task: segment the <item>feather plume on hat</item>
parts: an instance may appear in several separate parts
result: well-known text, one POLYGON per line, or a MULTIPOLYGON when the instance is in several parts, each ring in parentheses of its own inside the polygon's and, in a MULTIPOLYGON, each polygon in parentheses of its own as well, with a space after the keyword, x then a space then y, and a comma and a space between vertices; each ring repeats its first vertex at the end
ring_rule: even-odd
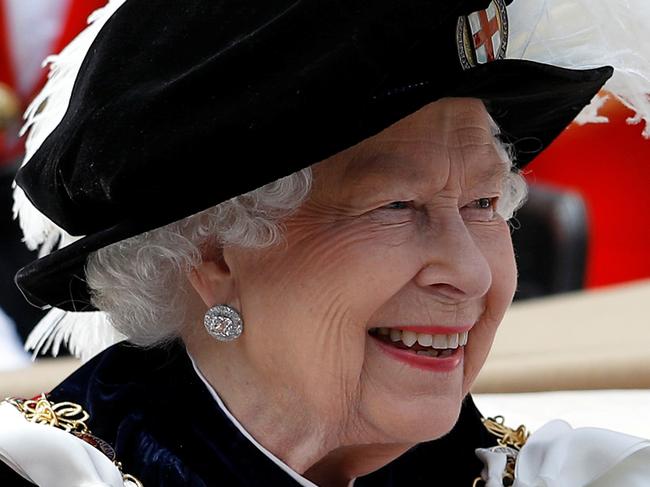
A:
MULTIPOLYGON (((614 74, 604 88, 637 114, 627 120, 631 125, 646 121, 643 136, 650 139, 650 35, 650 2, 642 0, 529 0, 514 2, 508 9, 511 31, 508 57, 526 59, 574 69, 585 69, 605 65, 614 66, 614 74)), ((576 120, 578 124, 608 122, 607 118, 597 114, 607 95, 603 94, 596 98, 590 106, 586 107, 576 120)))
MULTIPOLYGON (((26 164, 48 136, 61 121, 68 107, 74 84, 81 65, 98 33, 112 15, 124 4, 125 0, 110 0, 107 5, 91 14, 88 19, 88 26, 57 55, 52 55, 45 59, 43 67, 49 66, 48 82, 25 111, 25 122, 20 135, 28 133, 25 143, 26 152, 21 167, 26 164)), ((50 351, 53 356, 58 356, 61 345, 65 344, 74 355, 85 361, 109 346, 126 338, 111 326, 104 312, 76 313, 53 308, 31 332, 25 344, 25 350, 33 350, 33 356, 50 351)), ((24 242, 30 250, 38 250, 39 257, 46 255, 54 249, 66 246, 83 237, 70 235, 33 206, 21 188, 14 184, 14 201, 13 210, 14 218, 18 218, 24 237, 24 242)))
MULTIPOLYGON (((636 112, 630 123, 650 121, 650 38, 646 35, 650 22, 650 3, 644 0, 520 0, 512 3, 508 8, 510 35, 507 58, 531 60, 576 69, 610 65, 615 68, 615 76, 606 86, 607 90, 636 112)), ((124 4, 126 0, 110 0, 108 5, 89 16, 89 26, 58 55, 47 58, 44 64, 50 67, 49 81, 26 111, 23 133, 27 133, 25 165, 63 118, 69 105, 73 87, 82 63, 99 32, 115 12, 124 4)), ((111 326, 103 312, 72 312, 53 308, 31 333, 26 345, 35 355, 50 351, 56 356, 61 345, 65 343, 74 354, 86 360, 110 345, 125 338, 111 326)), ((70 235, 34 207, 20 187, 14 187, 14 215, 19 218, 25 242, 30 249, 38 248, 40 257, 82 238, 70 235)), ((608 121, 597 113, 603 99, 597 99, 575 120, 580 123, 608 121)), ((646 124, 644 135, 650 139, 650 124, 646 124)))

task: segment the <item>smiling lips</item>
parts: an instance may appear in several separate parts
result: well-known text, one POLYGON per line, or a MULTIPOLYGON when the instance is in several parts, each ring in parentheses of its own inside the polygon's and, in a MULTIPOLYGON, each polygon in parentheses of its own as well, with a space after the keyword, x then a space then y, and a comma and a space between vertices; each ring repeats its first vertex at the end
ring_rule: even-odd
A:
POLYGON ((438 371, 451 371, 461 362, 464 348, 468 341, 469 327, 454 333, 425 333, 421 331, 434 332, 442 332, 452 330, 448 328, 422 327, 406 327, 402 329, 381 327, 369 329, 369 334, 378 341, 382 349, 398 360, 408 363, 419 368, 438 371))
POLYGON ((411 350, 420 355, 435 357, 458 348, 466 345, 468 340, 468 330, 456 333, 428 333, 416 332, 411 329, 383 328, 372 328, 369 333, 381 340, 386 342, 390 341, 395 346, 399 348, 411 350))

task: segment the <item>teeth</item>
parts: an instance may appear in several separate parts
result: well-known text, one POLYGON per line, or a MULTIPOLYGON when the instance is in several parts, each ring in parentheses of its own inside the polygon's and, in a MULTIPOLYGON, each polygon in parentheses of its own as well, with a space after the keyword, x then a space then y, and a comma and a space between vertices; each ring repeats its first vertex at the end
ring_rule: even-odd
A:
POLYGON ((408 347, 412 346, 417 342, 418 338, 418 337, 417 333, 410 331, 402 331, 401 341, 408 347))
POLYGON ((416 352, 421 355, 436 356, 445 356, 439 351, 454 349, 467 344, 468 340, 468 332, 448 335, 434 335, 422 333, 418 333, 407 330, 400 330, 395 328, 381 327, 370 330, 378 335, 388 337, 393 342, 401 341, 406 347, 412 347, 416 342, 420 345, 426 347, 431 347, 435 350, 416 352))
POLYGON ((402 337, 402 333, 400 330, 396 329, 391 329, 390 332, 390 337, 391 341, 395 342, 400 341, 402 337))
POLYGON ((434 335, 433 338, 433 348, 438 349, 447 349, 448 347, 448 342, 447 335, 434 335))
POLYGON ((433 341, 433 336, 429 334, 418 333, 417 336, 417 341, 420 345, 425 346, 431 346, 433 341))

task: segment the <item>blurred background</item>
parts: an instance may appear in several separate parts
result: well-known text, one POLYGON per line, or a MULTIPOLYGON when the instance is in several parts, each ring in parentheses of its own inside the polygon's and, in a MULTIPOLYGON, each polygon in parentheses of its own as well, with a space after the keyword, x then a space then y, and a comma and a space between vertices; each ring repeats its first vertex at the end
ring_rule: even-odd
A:
MULTIPOLYGON (((650 422, 638 429, 650 406, 650 141, 641 137, 643 126, 626 123, 633 113, 611 98, 599 114, 609 117, 610 124, 571 125, 556 142, 525 170, 530 187, 529 200, 513 220, 513 235, 520 275, 517 297, 500 330, 491 355, 474 388, 478 403, 486 415, 504 414, 510 423, 523 422, 533 429, 551 418, 562 417, 576 425, 587 424, 603 426, 650 437, 650 422)), ((24 340, 45 312, 27 305, 12 281, 18 269, 37 256, 22 244, 20 228, 12 218, 11 184, 24 150, 18 135, 23 111, 47 79, 41 63, 49 54, 58 52, 85 26, 88 15, 106 2, 99 0, 0 0, 0 396, 30 397, 48 390, 80 364, 64 352, 60 358, 38 358, 34 363, 23 349, 24 340)))

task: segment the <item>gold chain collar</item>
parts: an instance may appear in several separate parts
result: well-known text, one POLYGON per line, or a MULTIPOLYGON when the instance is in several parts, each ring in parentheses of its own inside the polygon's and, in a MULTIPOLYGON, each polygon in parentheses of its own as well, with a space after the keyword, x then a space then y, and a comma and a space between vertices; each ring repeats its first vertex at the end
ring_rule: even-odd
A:
POLYGON ((508 427, 504 425, 505 420, 503 416, 494 416, 496 417, 484 419, 483 423, 487 430, 497 437, 497 441, 500 446, 511 447, 520 450, 529 438, 530 434, 524 425, 520 425, 516 430, 508 427))
MULTIPOLYGON (((92 435, 86 423, 91 417, 80 405, 71 402, 51 403, 43 393, 39 398, 27 400, 16 398, 8 398, 4 401, 14 406, 30 422, 55 427, 73 434, 101 451, 115 464, 122 474, 124 481, 130 481, 138 487, 143 487, 142 483, 133 476, 123 473, 121 463, 116 461, 113 449, 104 441, 92 435)), ((504 486, 512 485, 514 481, 514 471, 517 454, 527 441, 529 434, 525 426, 521 425, 515 430, 504 425, 504 416, 496 416, 482 420, 487 430, 496 437, 498 446, 492 448, 496 451, 506 452, 508 457, 504 479, 504 486)), ((481 477, 477 477, 473 483, 473 487, 480 487, 485 484, 481 477)))
POLYGON ((114 449, 108 443, 92 434, 86 422, 90 419, 90 415, 78 404, 70 402, 51 403, 46 395, 42 393, 40 397, 32 399, 8 398, 3 401, 12 405, 30 422, 54 427, 72 434, 100 451, 111 460, 120 472, 124 482, 129 481, 137 487, 143 487, 142 483, 136 478, 123 472, 121 463, 116 461, 114 449))
POLYGON ((8 398, 4 401, 12 405, 19 410, 27 420, 33 423, 51 426, 61 429, 68 432, 90 433, 86 423, 90 416, 80 405, 71 402, 51 403, 44 394, 37 399, 32 399, 28 400, 16 398, 8 398))
MULTIPOLYGON (((522 447, 524 446, 530 435, 525 426, 521 424, 516 430, 506 426, 504 417, 499 415, 494 417, 483 419, 483 423, 487 430, 497 438, 497 445, 489 450, 505 453, 507 457, 506 469, 504 474, 503 485, 507 487, 514 483, 514 475, 517 456, 522 447)), ((473 482, 472 487, 483 487, 485 483, 482 477, 477 477, 473 482)))

